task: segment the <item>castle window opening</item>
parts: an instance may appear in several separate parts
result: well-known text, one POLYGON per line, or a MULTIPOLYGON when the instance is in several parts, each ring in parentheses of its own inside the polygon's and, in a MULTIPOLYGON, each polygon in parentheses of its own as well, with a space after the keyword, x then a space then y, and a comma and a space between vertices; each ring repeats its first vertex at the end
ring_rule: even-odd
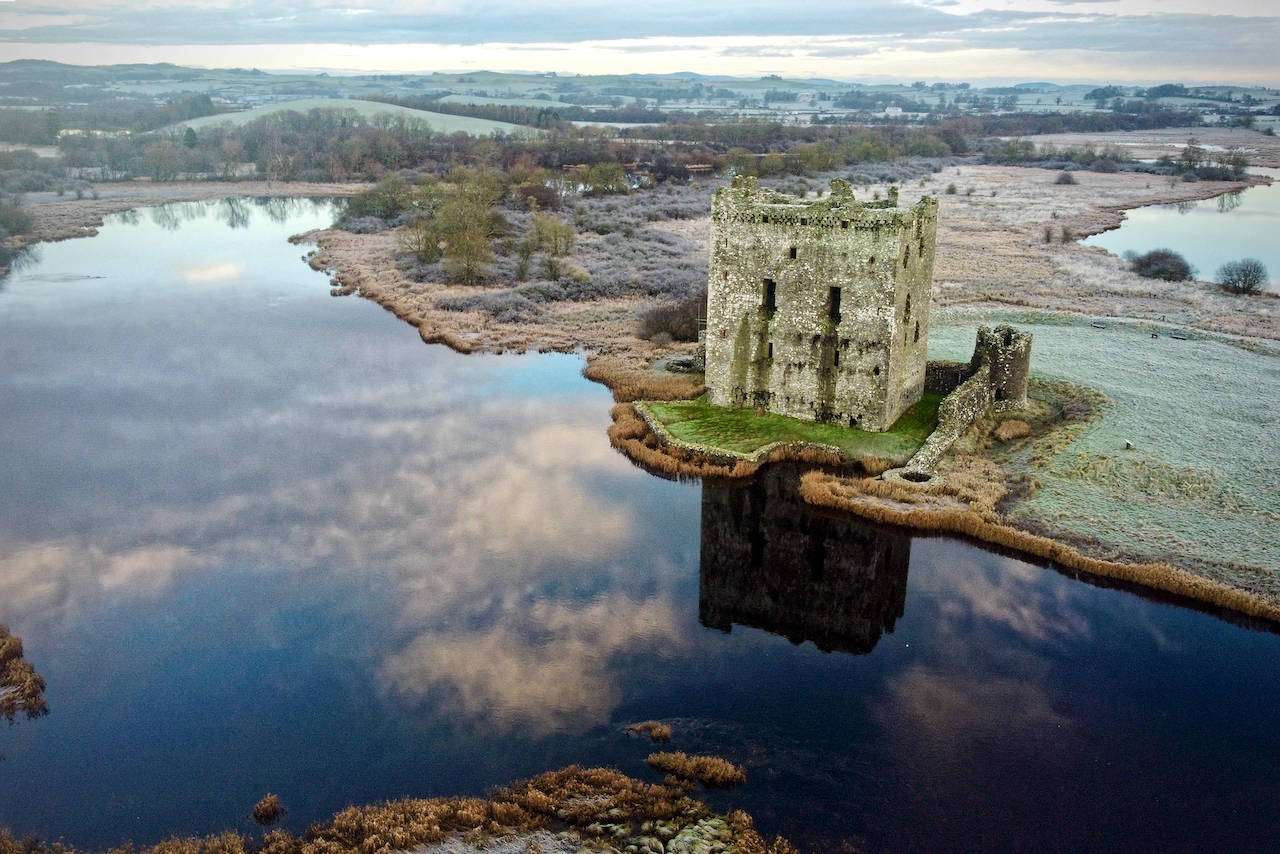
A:
POLYGON ((848 229, 850 224, 848 220, 842 220, 841 223, 841 228, 846 229, 848 229))
POLYGON ((1005 347, 1010 347, 1012 343, 1012 330, 1006 329, 1003 333, 1002 339, 1005 347))
POLYGON ((763 289, 762 308, 768 313, 772 313, 776 311, 776 284, 774 280, 765 278, 763 281, 763 289))
POLYGON ((802 218, 801 217, 800 222, 801 226, 808 225, 808 219, 806 218, 802 218))
POLYGON ((905 301, 904 314, 903 321, 905 325, 910 319, 912 309, 911 302, 911 295, 908 294, 905 301))
POLYGON ((917 319, 914 329, 913 342, 918 344, 920 335, 920 325, 917 319))
POLYGON ((837 323, 841 322, 841 314, 840 310, 841 302, 841 287, 829 287, 828 312, 828 317, 837 323))
POLYGON ((1002 401, 1006 399, 1006 395, 1005 390, 1001 387, 997 387, 995 390, 995 399, 998 401, 1002 401))
POLYGON ((874 265, 876 260, 874 255, 873 255, 868 258, 868 265, 874 265))
POLYGON ((837 348, 833 352, 833 367, 839 367, 840 361, 840 352, 837 348))
POLYGON ((881 371, 880 367, 881 366, 877 365, 873 367, 873 375, 878 376, 880 375, 881 371))
POLYGON ((793 246, 790 249, 790 259, 795 260, 797 257, 797 247, 793 246))
POLYGON ((767 346, 767 358, 772 359, 774 354, 774 346, 772 342, 769 342, 767 346))

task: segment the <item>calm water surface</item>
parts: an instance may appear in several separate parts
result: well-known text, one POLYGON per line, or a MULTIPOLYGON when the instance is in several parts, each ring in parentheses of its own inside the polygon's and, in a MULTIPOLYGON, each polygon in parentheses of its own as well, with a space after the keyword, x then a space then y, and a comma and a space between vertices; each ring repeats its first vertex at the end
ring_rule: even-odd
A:
POLYGON ((250 826, 248 810, 268 790, 281 795, 295 831, 348 805, 392 797, 469 793, 573 762, 609 765, 656 780, 643 761, 651 747, 621 734, 624 723, 657 717, 675 725, 674 749, 722 754, 748 766, 749 784, 711 802, 751 810, 762 830, 830 851, 1271 851, 1280 832, 1280 637, 1068 577, 950 540, 911 537, 809 512, 794 497, 795 471, 774 470, 747 487, 671 483, 643 474, 607 446, 608 392, 583 380, 575 356, 463 356, 421 343, 414 330, 367 301, 334 298, 285 237, 330 221, 327 204, 247 201, 156 209, 111 220, 96 238, 43 246, 39 261, 3 283, 0 311, 0 611, 48 682, 49 717, 0 730, 0 825, 89 848, 250 826))
POLYGON ((1280 277, 1280 242, 1275 238, 1280 232, 1280 169, 1252 168, 1251 172, 1273 177, 1271 186, 1258 186, 1206 200, 1173 205, 1154 205, 1126 212, 1124 221, 1119 228, 1088 237, 1081 243, 1101 247, 1118 256, 1130 250, 1140 254, 1161 248, 1168 248, 1180 253, 1198 270, 1197 277, 1210 282, 1222 264, 1248 257, 1259 259, 1266 265, 1270 278, 1270 289, 1275 290, 1280 277))

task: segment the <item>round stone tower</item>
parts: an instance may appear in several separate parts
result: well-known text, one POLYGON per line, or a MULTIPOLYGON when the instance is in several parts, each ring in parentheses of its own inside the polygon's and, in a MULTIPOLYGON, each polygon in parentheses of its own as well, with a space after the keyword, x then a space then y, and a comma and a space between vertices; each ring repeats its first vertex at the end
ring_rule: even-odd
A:
POLYGON ((989 364, 994 409, 998 411, 1026 408, 1032 335, 1007 324, 997 327, 993 330, 985 326, 979 328, 973 359, 973 367, 977 367, 985 362, 989 364))

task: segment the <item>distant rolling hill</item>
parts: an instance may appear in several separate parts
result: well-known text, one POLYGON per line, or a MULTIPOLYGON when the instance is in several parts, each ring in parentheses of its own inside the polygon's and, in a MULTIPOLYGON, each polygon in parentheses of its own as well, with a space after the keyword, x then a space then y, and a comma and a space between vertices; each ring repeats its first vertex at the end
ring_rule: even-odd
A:
POLYGON ((486 136, 496 131, 504 134, 527 133, 541 133, 535 129, 511 123, 437 113, 394 105, 357 100, 331 99, 304 99, 264 105, 253 109, 198 118, 170 125, 166 130, 181 130, 187 127, 197 129, 227 123, 237 126, 244 125, 270 114, 285 111, 306 112, 312 109, 351 109, 363 116, 370 117, 380 113, 390 113, 414 118, 427 122, 433 131, 448 133, 462 132, 478 136, 486 136))

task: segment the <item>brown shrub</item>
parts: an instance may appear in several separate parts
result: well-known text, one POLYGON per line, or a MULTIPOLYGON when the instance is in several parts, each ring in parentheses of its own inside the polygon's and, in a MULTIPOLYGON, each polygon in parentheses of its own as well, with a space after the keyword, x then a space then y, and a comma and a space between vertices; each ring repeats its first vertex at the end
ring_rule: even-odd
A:
POLYGON ((646 760, 650 766, 677 779, 701 783, 712 788, 729 788, 746 782, 746 773, 744 769, 718 757, 708 756, 690 756, 682 752, 662 752, 649 755, 646 760))
POLYGON ((0 717, 12 723, 19 714, 25 714, 28 719, 35 719, 48 713, 48 706, 43 694, 46 684, 44 679, 36 673, 32 665, 24 657, 24 651, 21 639, 11 634, 5 625, 0 624, 0 717))
POLYGON ((287 811, 276 794, 266 794, 255 806, 252 811, 252 817, 259 826, 267 827, 277 822, 287 811))
POLYGON ((665 743, 670 741, 672 736, 672 730, 670 726, 657 721, 652 720, 633 724, 626 727, 627 735, 635 734, 648 736, 653 743, 665 743))

